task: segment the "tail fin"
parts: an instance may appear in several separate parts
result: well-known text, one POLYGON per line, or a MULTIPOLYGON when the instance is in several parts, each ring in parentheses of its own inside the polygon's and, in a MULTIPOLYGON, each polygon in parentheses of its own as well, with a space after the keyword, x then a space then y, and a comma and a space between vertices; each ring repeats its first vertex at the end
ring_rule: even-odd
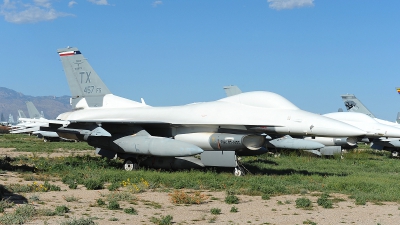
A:
POLYGON ((86 102, 89 107, 99 107, 103 106, 103 99, 106 94, 112 94, 107 87, 100 78, 90 65, 87 60, 81 53, 77 48, 72 48, 68 47, 63 49, 58 49, 58 52, 61 59, 70 89, 72 96, 71 100, 71 104, 75 109, 77 104, 81 99, 85 98, 86 102))
POLYGON ((37 109, 32 102, 28 101, 26 103, 28 111, 29 117, 32 119, 37 119, 41 118, 41 115, 37 109))
POLYGON ((15 123, 14 118, 12 114, 9 114, 8 124, 9 123, 10 124, 14 124, 15 123))
POLYGON ((22 110, 18 110, 19 119, 20 118, 27 118, 23 111, 22 110))
POLYGON ((79 109, 91 107, 106 107, 110 108, 133 107, 149 107, 148 105, 113 95, 95 71, 77 48, 68 47, 63 49, 58 49, 59 56, 60 56, 70 89, 72 97, 71 98, 71 104, 73 109, 79 109))
POLYGON ((400 112, 398 112, 396 120, 397 123, 400 124, 400 112))
POLYGON ((232 85, 230 86, 226 86, 222 88, 225 90, 227 97, 239 94, 243 93, 242 92, 237 86, 232 85))
POLYGON ((352 112, 357 112, 365 114, 373 118, 375 118, 375 117, 361 102, 361 101, 356 98, 355 95, 351 94, 347 94, 341 96, 347 110, 347 111, 352 112))

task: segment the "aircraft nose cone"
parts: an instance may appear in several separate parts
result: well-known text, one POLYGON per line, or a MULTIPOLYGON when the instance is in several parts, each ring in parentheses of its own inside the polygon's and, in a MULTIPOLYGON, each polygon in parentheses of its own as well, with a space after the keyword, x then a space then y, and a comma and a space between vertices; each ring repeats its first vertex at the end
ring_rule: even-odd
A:
POLYGON ((378 135, 388 137, 392 137, 399 138, 400 136, 400 130, 399 128, 391 127, 393 126, 382 125, 378 131, 378 135))
POLYGON ((324 121, 320 121, 320 124, 318 124, 314 125, 313 132, 314 133, 319 136, 336 137, 346 137, 361 136, 366 134, 366 131, 360 129, 356 127, 346 123, 333 119, 326 117, 325 117, 324 121))

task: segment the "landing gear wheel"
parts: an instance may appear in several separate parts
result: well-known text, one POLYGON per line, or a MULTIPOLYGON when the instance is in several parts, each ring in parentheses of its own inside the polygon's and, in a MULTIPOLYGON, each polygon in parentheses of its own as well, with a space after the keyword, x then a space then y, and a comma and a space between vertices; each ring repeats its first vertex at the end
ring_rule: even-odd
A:
POLYGON ((243 176, 244 174, 244 173, 241 168, 237 167, 235 167, 234 171, 234 175, 237 176, 243 176))
POLYGON ((129 158, 125 160, 124 164, 124 168, 126 171, 130 171, 135 170, 139 168, 139 166, 136 160, 132 158, 129 158))
POLYGON ((45 138, 44 137, 43 142, 47 142, 49 141, 45 138))

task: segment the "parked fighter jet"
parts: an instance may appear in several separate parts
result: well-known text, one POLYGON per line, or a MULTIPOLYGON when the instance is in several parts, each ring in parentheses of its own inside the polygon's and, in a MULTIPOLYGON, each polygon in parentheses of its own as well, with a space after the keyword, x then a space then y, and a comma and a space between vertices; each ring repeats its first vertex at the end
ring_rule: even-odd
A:
MULTIPOLYGON (((43 113, 44 112, 40 113, 39 112, 32 102, 28 101, 26 103, 28 111, 29 117, 30 118, 26 118, 22 117, 18 119, 21 122, 17 124, 13 126, 12 125, 12 130, 9 132, 14 134, 23 133, 27 133, 31 135, 35 135, 43 139, 44 142, 51 141, 59 141, 60 139, 57 133, 55 132, 45 131, 41 131, 40 128, 42 126, 48 126, 48 125, 52 120, 45 119, 43 115, 43 113)), ((19 115, 21 116, 25 116, 25 115, 22 110, 18 110, 19 115)))
MULTIPOLYGON (((321 143, 319 143, 314 141, 306 140, 303 138, 294 138, 289 135, 277 135, 279 136, 275 136, 271 137, 267 135, 265 144, 267 148, 277 148, 303 150, 313 150, 318 149, 318 150, 324 147, 326 147, 321 143)), ((240 87, 233 85, 229 85, 231 86, 227 86, 223 87, 223 88, 226 93, 227 97, 228 97, 241 94, 243 92, 238 88, 240 87)))
MULTIPOLYGON (((269 148, 294 149, 298 150, 298 149, 310 152, 319 156, 326 155, 330 156, 332 155, 341 154, 342 150, 342 146, 354 146, 357 140, 356 137, 345 138, 341 137, 321 137, 311 136, 313 137, 296 136, 292 137, 287 135, 283 137, 270 140, 266 139, 266 146, 269 148)), ((236 95, 243 92, 235 85, 223 87, 225 91, 227 96, 231 96, 236 95)))
MULTIPOLYGON (((400 128, 400 124, 397 122, 399 118, 400 113, 397 114, 396 122, 392 122, 376 118, 371 111, 368 110, 366 106, 364 106, 360 100, 356 98, 356 96, 352 94, 347 94, 341 96, 344 103, 346 107, 347 111, 351 112, 362 113, 369 116, 379 123, 397 128, 400 128)), ((364 141, 370 142, 371 148, 379 150, 384 150, 391 151, 393 156, 397 157, 400 147, 400 139, 393 136, 385 137, 371 138, 364 141)))
POLYGON ((124 166, 126 170, 131 170, 140 165, 146 164, 154 167, 175 166, 210 166, 235 167, 235 174, 240 176, 241 172, 236 159, 236 152, 243 149, 258 150, 264 145, 265 138, 261 134, 337 136, 359 136, 366 133, 362 130, 336 120, 301 110, 289 101, 278 94, 267 92, 249 92, 221 99, 216 101, 168 107, 150 107, 143 102, 136 102, 113 95, 77 48, 65 48, 58 50, 71 91, 72 97, 71 101, 74 110, 57 116, 59 120, 70 121, 70 125, 64 126, 53 123, 43 130, 55 131, 61 136, 73 137, 77 139, 87 141, 89 145, 96 147, 96 152, 103 156, 111 158, 116 156, 125 159, 124 166), (189 156, 201 154, 201 161, 189 156))

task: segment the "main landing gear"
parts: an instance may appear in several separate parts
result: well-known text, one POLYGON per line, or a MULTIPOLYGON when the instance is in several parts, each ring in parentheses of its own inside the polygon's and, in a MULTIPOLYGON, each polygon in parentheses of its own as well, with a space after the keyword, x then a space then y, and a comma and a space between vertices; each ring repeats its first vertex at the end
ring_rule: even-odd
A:
POLYGON ((132 158, 129 158, 124 161, 124 168, 126 171, 130 171, 137 170, 139 167, 139 165, 136 159, 132 158))

